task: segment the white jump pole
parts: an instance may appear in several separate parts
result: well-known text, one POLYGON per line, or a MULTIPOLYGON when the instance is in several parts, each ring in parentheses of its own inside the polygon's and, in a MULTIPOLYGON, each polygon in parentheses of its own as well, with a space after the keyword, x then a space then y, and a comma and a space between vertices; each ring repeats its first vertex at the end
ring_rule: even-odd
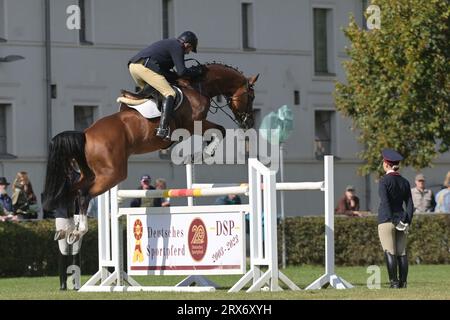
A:
POLYGON ((305 290, 314 289, 320 289, 329 285, 337 289, 341 289, 354 288, 351 284, 335 274, 334 228, 334 177, 333 156, 328 155, 324 157, 324 178, 325 186, 324 190, 325 202, 325 274, 308 286, 305 290))
MULTIPOLYGON (((186 171, 186 187, 187 189, 191 189, 192 188, 193 180, 193 172, 194 168, 192 163, 188 163, 185 165, 186 171)), ((194 204, 194 202, 193 197, 188 197, 188 206, 193 206, 194 204)))

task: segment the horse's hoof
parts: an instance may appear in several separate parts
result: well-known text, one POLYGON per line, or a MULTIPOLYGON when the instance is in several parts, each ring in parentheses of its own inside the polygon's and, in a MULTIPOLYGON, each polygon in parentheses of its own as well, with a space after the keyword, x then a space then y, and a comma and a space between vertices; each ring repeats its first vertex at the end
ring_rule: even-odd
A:
POLYGON ((69 245, 73 245, 74 243, 80 239, 81 235, 79 232, 73 231, 75 232, 70 233, 67 237, 67 242, 69 245))

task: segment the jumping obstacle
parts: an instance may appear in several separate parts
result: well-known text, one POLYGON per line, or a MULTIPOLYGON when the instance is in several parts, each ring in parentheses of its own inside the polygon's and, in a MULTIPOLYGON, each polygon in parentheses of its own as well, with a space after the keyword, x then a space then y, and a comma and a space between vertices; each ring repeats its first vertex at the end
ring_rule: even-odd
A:
MULTIPOLYGON (((255 292, 268 285, 269 291, 277 291, 282 290, 278 281, 283 282, 290 290, 301 290, 278 269, 277 238, 277 215, 276 190, 320 190, 325 192, 325 213, 326 243, 325 274, 305 289, 318 289, 329 284, 337 289, 352 288, 350 284, 336 275, 334 268, 334 223, 333 156, 325 156, 324 181, 318 182, 284 183, 276 183, 275 172, 271 171, 256 159, 249 159, 248 176, 248 184, 236 186, 159 190, 119 190, 115 187, 101 196, 98 203, 99 213, 98 221, 99 243, 99 271, 85 283, 79 291, 84 292, 166 291, 190 292, 211 291, 215 290, 208 280, 201 276, 202 271, 196 272, 188 282, 189 277, 175 286, 142 286, 125 271, 123 265, 123 243, 122 234, 118 219, 124 215, 128 218, 133 215, 140 214, 150 215, 155 214, 183 214, 194 213, 198 215, 225 212, 248 212, 250 219, 250 269, 228 292, 238 292, 250 283, 247 292, 255 292), (188 199, 229 194, 249 194, 249 204, 228 206, 194 206, 191 199, 188 206, 176 206, 164 208, 118 208, 118 199, 142 197, 154 198, 165 197, 188 197, 188 199), (188 286, 194 279, 206 286, 195 287, 188 286)), ((192 186, 192 178, 188 177, 188 186, 192 186)))

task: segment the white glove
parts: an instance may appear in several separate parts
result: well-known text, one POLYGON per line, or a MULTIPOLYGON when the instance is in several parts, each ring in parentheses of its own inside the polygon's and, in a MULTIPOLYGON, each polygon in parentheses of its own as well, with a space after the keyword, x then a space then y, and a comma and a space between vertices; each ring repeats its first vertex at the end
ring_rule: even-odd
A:
POLYGON ((409 229, 409 225, 408 223, 404 223, 401 221, 396 225, 396 229, 400 231, 402 231, 406 233, 407 233, 408 229, 409 229))

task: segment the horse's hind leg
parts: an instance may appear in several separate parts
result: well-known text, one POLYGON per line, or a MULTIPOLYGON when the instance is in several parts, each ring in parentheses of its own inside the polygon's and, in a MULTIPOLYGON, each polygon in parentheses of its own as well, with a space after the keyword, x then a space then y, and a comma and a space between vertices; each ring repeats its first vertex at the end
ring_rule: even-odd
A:
POLYGON ((92 198, 90 197, 89 193, 79 190, 76 200, 78 201, 79 211, 78 217, 78 221, 75 229, 68 235, 67 239, 67 243, 72 245, 79 240, 87 233, 88 229, 88 224, 87 211, 89 203, 92 198))
POLYGON ((78 198, 79 208, 79 222, 78 231, 80 232, 80 236, 83 236, 88 230, 88 225, 87 212, 90 201, 92 198, 89 193, 87 189, 83 189, 79 190, 78 198))
POLYGON ((126 179, 126 171, 120 175, 108 174, 97 175, 93 183, 89 189, 89 194, 92 198, 100 195, 117 185, 122 181, 126 179))

